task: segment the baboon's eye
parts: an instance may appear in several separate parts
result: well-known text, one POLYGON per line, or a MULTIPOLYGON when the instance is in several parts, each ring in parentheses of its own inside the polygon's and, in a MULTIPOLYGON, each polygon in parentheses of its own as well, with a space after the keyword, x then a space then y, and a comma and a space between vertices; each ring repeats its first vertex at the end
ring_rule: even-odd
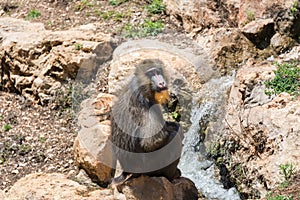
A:
POLYGON ((151 68, 147 70, 145 74, 149 77, 155 76, 156 75, 160 75, 161 73, 161 69, 155 68, 151 68))

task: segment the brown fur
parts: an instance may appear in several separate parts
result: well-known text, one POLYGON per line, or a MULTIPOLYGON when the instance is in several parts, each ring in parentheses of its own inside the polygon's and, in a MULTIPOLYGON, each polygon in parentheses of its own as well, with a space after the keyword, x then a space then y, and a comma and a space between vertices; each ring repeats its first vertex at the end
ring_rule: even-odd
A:
MULTIPOLYGON (((161 104, 165 103, 169 98, 168 90, 158 91, 153 91, 153 86, 149 78, 145 74, 146 71, 151 68, 156 67, 161 69, 163 77, 166 77, 163 73, 163 64, 160 60, 154 59, 149 59, 143 61, 136 66, 136 70, 134 76, 130 82, 119 94, 118 99, 112 108, 111 123, 112 132, 111 141, 117 147, 114 152, 116 157, 120 162, 121 166, 125 168, 130 165, 137 166, 144 166, 151 163, 145 163, 144 159, 137 160, 135 157, 131 157, 122 153, 122 149, 128 152, 140 153, 153 152, 163 147, 173 140, 180 131, 180 126, 176 123, 166 122, 163 118, 161 106, 156 105, 157 103, 161 104)), ((181 175, 177 167, 179 159, 167 166, 155 171, 142 173, 134 173, 135 175, 144 174, 156 176, 164 176, 171 180, 181 175)), ((178 151, 181 151, 181 136, 177 143, 178 145, 178 151)), ((176 154, 176 153, 180 155, 180 152, 170 152, 170 157, 176 154)), ((123 175, 130 173, 125 171, 123 175)), ((154 160, 152 164, 155 165, 154 160)))

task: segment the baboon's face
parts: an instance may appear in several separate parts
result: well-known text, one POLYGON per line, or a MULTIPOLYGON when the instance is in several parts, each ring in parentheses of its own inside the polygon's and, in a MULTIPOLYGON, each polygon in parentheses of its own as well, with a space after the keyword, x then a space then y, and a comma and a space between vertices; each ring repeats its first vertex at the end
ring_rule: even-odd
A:
POLYGON ((161 68, 154 67, 149 69, 145 72, 145 75, 149 78, 151 87, 151 89, 154 93, 154 98, 157 104, 164 104, 168 102, 169 100, 169 96, 167 82, 164 76, 161 68))
POLYGON ((167 87, 167 83, 162 73, 162 69, 160 68, 155 67, 148 69, 145 73, 145 75, 149 78, 151 85, 151 87, 152 91, 156 92, 160 92, 168 89, 167 87))

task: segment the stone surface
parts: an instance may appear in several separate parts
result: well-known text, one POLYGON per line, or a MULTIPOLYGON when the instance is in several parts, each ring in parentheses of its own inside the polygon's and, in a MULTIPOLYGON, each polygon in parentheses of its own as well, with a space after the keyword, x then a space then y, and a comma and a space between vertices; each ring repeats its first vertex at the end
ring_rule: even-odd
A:
POLYGON ((257 55, 257 48, 244 36, 240 30, 233 28, 219 28, 217 29, 211 30, 204 34, 197 37, 197 42, 201 45, 205 47, 205 49, 208 53, 210 60, 214 62, 214 67, 213 69, 217 71, 221 74, 231 74, 233 69, 237 69, 240 65, 244 61, 257 55))
POLYGON ((237 19, 239 27, 242 27, 248 23, 255 19, 273 18, 277 17, 276 16, 279 12, 290 8, 294 2, 293 0, 279 0, 271 1, 263 0, 265 1, 257 0, 240 0, 239 3, 239 8, 238 19, 237 19))
POLYGON ((187 200, 185 199, 194 200, 198 200, 198 192, 193 182, 186 178, 182 178, 176 179, 171 182, 169 182, 166 178, 162 177, 154 177, 142 176, 137 178, 130 180, 122 184, 117 186, 118 191, 125 194, 126 198, 132 200, 141 200, 139 199, 146 200, 160 199, 169 200, 187 200))
POLYGON ((110 108, 112 103, 113 95, 105 94, 100 93, 97 98, 93 99, 88 99, 82 103, 83 108, 79 114, 78 121, 81 128, 75 140, 74 145, 74 149, 75 159, 79 167, 84 169, 88 175, 92 178, 93 181, 105 186, 109 183, 114 175, 114 169, 111 167, 116 165, 113 160, 112 151, 110 143, 110 121, 109 121, 100 117, 110 111, 110 108))
POLYGON ((4 191, 0 190, 0 199, 5 199, 5 195, 4 191))
POLYGON ((94 33, 92 28, 88 29, 84 27, 80 27, 76 29, 72 29, 65 31, 51 31, 45 30, 42 24, 38 23, 32 23, 18 19, 8 18, 0 18, 0 25, 1 49, 0 57, 1 61, 1 87, 20 93, 25 96, 45 104, 60 86, 60 83, 64 81, 68 78, 83 80, 86 82, 91 79, 97 66, 110 58, 113 50, 110 36, 99 33, 94 33))
MULTIPOLYGON (((227 107, 227 113, 225 117, 227 126, 227 136, 225 136, 225 144, 237 147, 236 149, 228 149, 231 153, 230 158, 233 166, 239 165, 248 175, 239 174, 243 179, 237 177, 239 191, 251 194, 258 194, 264 197, 269 189, 273 188, 283 180, 282 174, 280 174, 279 165, 282 164, 293 163, 296 169, 300 169, 300 103, 299 99, 293 99, 288 93, 282 93, 274 97, 265 95, 265 89, 264 82, 274 77, 274 71, 277 67, 268 62, 259 63, 249 62, 238 71, 234 85, 231 90, 227 107)), ((228 166, 230 170, 234 173, 234 169, 228 166)))
POLYGON ((249 23, 245 26, 242 28, 242 32, 256 47, 260 49, 264 49, 270 45, 270 41, 272 37, 275 33, 274 27, 274 23, 273 19, 259 19, 249 23))
POLYGON ((178 18, 181 21, 184 28, 188 33, 193 31, 198 32, 202 30, 207 28, 226 27, 233 27, 237 25, 236 17, 238 13, 239 9, 238 8, 239 4, 239 0, 230 0, 219 2, 215 1, 195 0, 164 0, 165 5, 166 3, 167 10, 174 18, 178 18))
POLYGON ((285 35, 281 35, 280 33, 277 33, 271 38, 270 43, 271 45, 274 50, 279 53, 289 50, 290 47, 294 45, 295 41, 292 38, 285 35))
POLYGON ((113 55, 113 59, 111 65, 111 70, 108 78, 109 92, 114 93, 121 89, 123 85, 127 83, 131 78, 136 64, 144 59, 160 59, 166 66, 166 72, 169 77, 170 85, 173 87, 181 87, 190 88, 191 91, 196 91, 201 88, 202 84, 211 78, 214 74, 210 64, 207 60, 206 55, 196 56, 191 52, 187 50, 181 50, 169 44, 155 40, 141 39, 143 40, 129 41, 124 43, 116 48, 113 55), (181 85, 175 84, 180 81, 181 85))
POLYGON ((5 199, 9 200, 16 199, 46 199, 53 200, 57 199, 66 200, 72 199, 73 200, 83 200, 81 199, 92 200, 100 199, 107 200, 112 200, 114 199, 110 189, 96 189, 92 190, 85 186, 81 185, 77 182, 67 179, 66 175, 55 173, 51 174, 37 173, 35 174, 30 174, 16 182, 12 188, 8 192, 5 199))

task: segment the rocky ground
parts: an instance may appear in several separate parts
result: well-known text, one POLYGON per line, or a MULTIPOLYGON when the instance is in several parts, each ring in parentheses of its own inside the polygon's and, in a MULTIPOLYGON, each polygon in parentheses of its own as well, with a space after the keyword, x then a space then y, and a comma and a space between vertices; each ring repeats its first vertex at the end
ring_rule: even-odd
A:
MULTIPOLYGON (((71 107, 63 101, 68 101, 69 96, 62 95, 58 98, 60 102, 54 102, 46 106, 43 106, 31 103, 18 94, 14 94, 2 92, 0 94, 0 169, 0 189, 6 191, 20 178, 28 174, 35 172, 61 172, 72 177, 77 173, 77 168, 73 160, 73 143, 78 131, 71 107)), ((5 0, 0 2, 0 16, 4 17, 8 16, 23 19, 34 22, 42 22, 48 30, 64 30, 81 25, 98 22, 97 31, 108 33, 118 36, 122 36, 122 32, 127 23, 133 23, 146 19, 144 18, 161 19, 165 23, 165 27, 175 28, 175 26, 167 16, 163 14, 148 15, 145 9, 147 1, 103 1, 83 0, 79 1, 67 0, 23 0, 7 1, 5 0), (38 17, 30 17, 34 10, 41 15, 38 17)), ((105 84, 104 80, 101 84, 105 84)))

